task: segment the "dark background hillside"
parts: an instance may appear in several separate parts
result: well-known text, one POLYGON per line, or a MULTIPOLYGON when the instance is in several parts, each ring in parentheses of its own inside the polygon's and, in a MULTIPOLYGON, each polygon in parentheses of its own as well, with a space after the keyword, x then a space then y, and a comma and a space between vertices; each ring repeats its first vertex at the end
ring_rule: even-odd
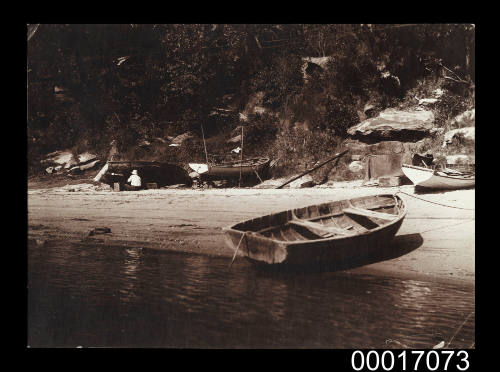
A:
POLYGON ((30 174, 42 171, 39 160, 47 153, 68 148, 77 153, 89 150, 106 159, 111 141, 115 140, 119 151, 129 157, 179 163, 204 160, 201 130, 203 124, 209 153, 226 154, 237 145, 227 142, 238 126, 245 124, 245 155, 267 155, 281 160, 281 166, 290 170, 301 169, 332 153, 346 136, 348 128, 366 118, 365 109, 368 104, 372 107, 371 116, 388 107, 409 105, 415 91, 424 96, 431 89, 444 88, 447 96, 437 109, 436 125, 444 126, 445 122, 473 105, 475 75, 474 26, 466 24, 450 25, 297 25, 293 24, 245 25, 144 25, 134 24, 112 25, 28 25, 28 160, 30 174), (170 138, 189 131, 194 135, 182 148, 158 147, 146 151, 136 147, 139 141, 170 138))

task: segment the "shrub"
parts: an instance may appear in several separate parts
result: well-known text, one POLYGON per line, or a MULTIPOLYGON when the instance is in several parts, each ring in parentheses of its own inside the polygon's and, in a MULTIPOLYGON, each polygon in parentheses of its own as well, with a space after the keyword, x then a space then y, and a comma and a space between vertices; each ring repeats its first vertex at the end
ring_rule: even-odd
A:
POLYGON ((324 161, 335 153, 339 145, 340 139, 329 132, 305 130, 301 128, 290 128, 281 131, 277 136, 273 146, 270 152, 271 157, 278 161, 275 171, 275 176, 288 175, 292 173, 302 172, 313 167, 319 161, 324 161))
POLYGON ((278 132, 279 122, 277 117, 267 113, 261 114, 253 114, 249 116, 247 124, 244 125, 244 136, 243 140, 245 153, 257 155, 262 155, 263 149, 269 148, 274 141, 278 132))

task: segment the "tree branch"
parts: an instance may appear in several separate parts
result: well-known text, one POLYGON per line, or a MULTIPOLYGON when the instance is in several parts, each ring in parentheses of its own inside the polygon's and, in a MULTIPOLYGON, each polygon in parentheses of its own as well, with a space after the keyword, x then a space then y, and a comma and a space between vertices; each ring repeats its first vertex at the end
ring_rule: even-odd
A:
POLYGON ((450 69, 443 65, 444 64, 439 63, 440 66, 444 68, 448 71, 452 73, 456 78, 460 80, 459 82, 466 82, 465 80, 460 77, 460 76, 450 69))
POLYGON ((457 80, 451 77, 445 75, 444 78, 447 79, 451 80, 455 82, 469 85, 469 82, 464 80, 457 80))

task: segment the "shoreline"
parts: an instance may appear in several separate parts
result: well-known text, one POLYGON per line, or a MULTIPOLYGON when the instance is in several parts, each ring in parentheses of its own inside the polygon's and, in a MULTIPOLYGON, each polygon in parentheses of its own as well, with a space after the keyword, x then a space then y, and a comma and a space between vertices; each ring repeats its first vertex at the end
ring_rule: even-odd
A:
MULTIPOLYGON (((47 189, 28 189, 28 239, 41 246, 47 241, 64 241, 76 245, 94 245, 130 247, 199 254, 228 258, 228 264, 235 253, 224 244, 222 228, 243 220, 269 213, 334 200, 338 200, 360 196, 387 193, 393 194, 399 190, 411 195, 415 192, 413 185, 387 188, 362 186, 360 181, 336 182, 333 186, 298 189, 235 188, 199 190, 187 189, 163 189, 128 192, 94 191, 91 184, 47 189), (111 234, 87 236, 94 227, 110 227, 111 234)), ((408 213, 396 237, 419 235, 424 239, 420 246, 399 257, 347 270, 355 274, 393 275, 426 280, 450 281, 470 285, 475 284, 475 211, 453 209, 428 203, 400 193, 408 207, 408 213)), ((417 195, 422 199, 463 208, 475 208, 475 189, 422 194, 417 195)))

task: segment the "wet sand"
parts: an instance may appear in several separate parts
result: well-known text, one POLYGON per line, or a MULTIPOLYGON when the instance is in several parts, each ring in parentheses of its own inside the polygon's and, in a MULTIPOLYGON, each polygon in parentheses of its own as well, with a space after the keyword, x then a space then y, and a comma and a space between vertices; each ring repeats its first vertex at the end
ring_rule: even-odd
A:
MULTIPOLYGON (((126 192, 97 191, 90 185, 75 185, 72 192, 70 188, 28 189, 28 238, 42 245, 47 241, 64 240, 78 248, 78 244, 101 244, 111 247, 125 246, 177 251, 227 257, 229 264, 234 252, 224 244, 222 228, 239 221, 282 210, 335 200, 382 193, 394 193, 399 190, 435 202, 465 208, 475 208, 475 189, 449 191, 426 194, 415 194, 413 185, 387 188, 362 186, 360 181, 334 183, 330 186, 301 189, 276 189, 237 188, 200 190, 184 189, 167 189, 126 192), (112 233, 88 236, 94 227, 109 227, 112 233)), ((408 253, 396 258, 352 269, 352 273, 370 273, 382 275, 393 275, 430 280, 451 280, 473 285, 475 281, 475 211, 455 209, 427 203, 400 193, 401 198, 407 203, 408 213, 396 237, 402 240, 413 239, 420 234, 421 242, 408 253)))

